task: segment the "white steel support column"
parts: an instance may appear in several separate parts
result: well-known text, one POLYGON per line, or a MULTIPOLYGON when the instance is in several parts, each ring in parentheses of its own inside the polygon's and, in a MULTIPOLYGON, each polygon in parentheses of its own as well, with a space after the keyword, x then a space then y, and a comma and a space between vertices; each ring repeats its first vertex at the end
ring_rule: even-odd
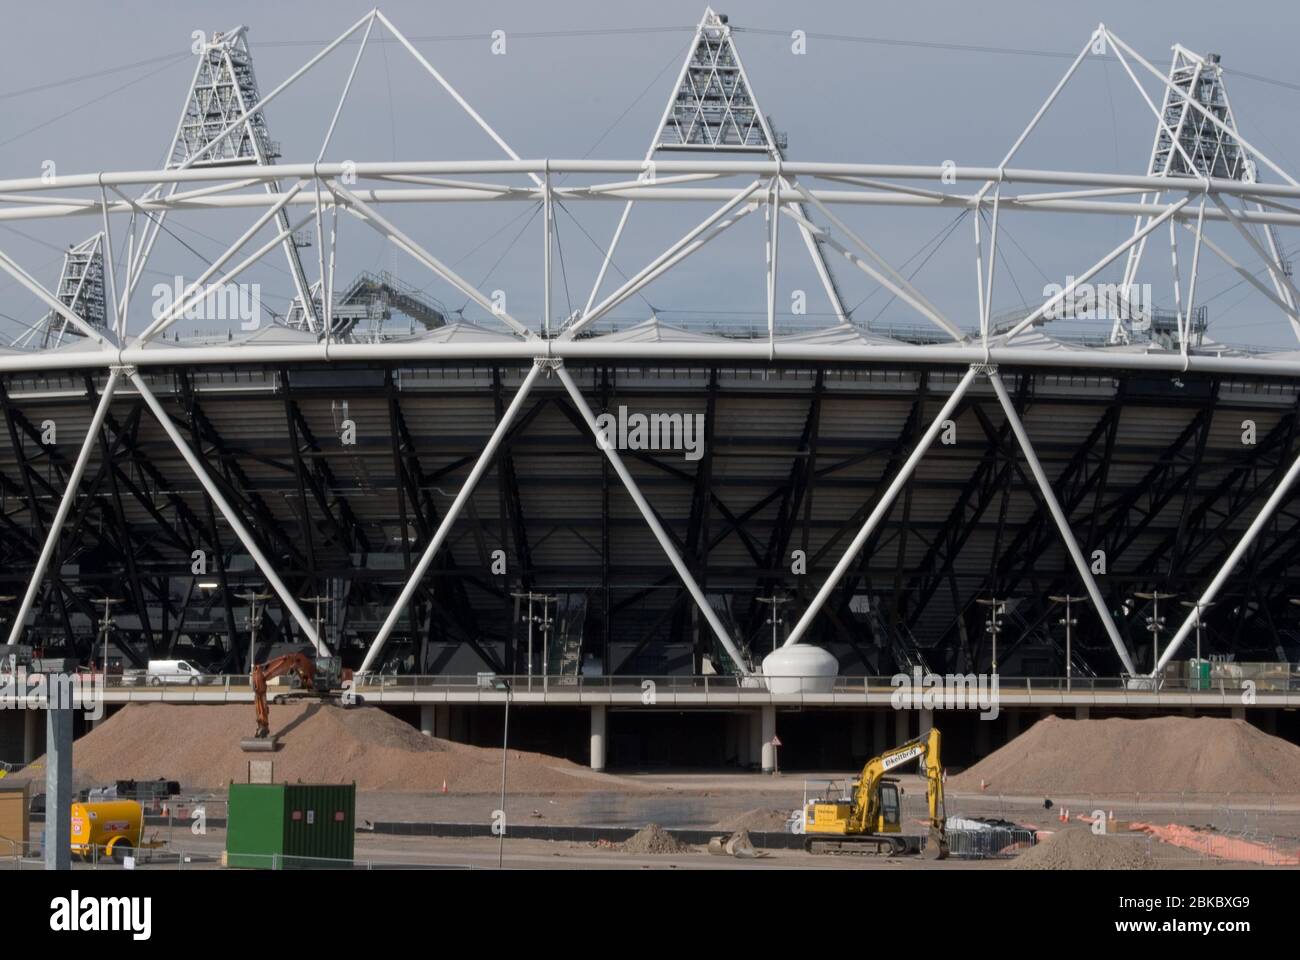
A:
POLYGON ((989 378, 1044 500, 1107 633, 1122 663, 1130 675, 1135 674, 1135 667, 1098 586, 1091 572, 1065 515, 1029 439, 1028 435, 998 373, 995 369, 989 373, 989 378))
POLYGON ((741 674, 749 676, 751 672, 743 657, 659 521, 654 511, 639 489, 612 442, 604 440, 592 408, 562 363, 556 366, 556 372, 599 446, 605 454, 683 583, 694 600, 699 611, 705 619, 741 674))
POLYGON ((121 373, 120 368, 114 367, 111 371, 93 416, 83 444, 78 454, 54 518, 47 533, 46 538, 13 623, 8 642, 13 645, 18 642, 36 596, 41 588, 48 565, 56 548, 62 528, 76 499, 82 478, 91 453, 97 443, 100 431, 114 395, 121 373))
POLYGON ((779 219, 781 207, 780 196, 781 178, 774 178, 769 195, 768 211, 770 219, 767 245, 767 321, 769 344, 773 344, 775 335, 775 324, 777 284, 779 227, 779 219))
POLYGON ((371 645, 358 672, 364 674, 368 672, 419 586, 434 558, 445 542, 459 515, 470 499, 479 481, 493 461, 496 452, 541 372, 546 361, 536 360, 529 371, 452 503, 448 508, 437 529, 371 645))
POLYGON ((243 521, 216 485, 202 463, 138 372, 132 371, 129 376, 140 395, 204 489, 226 520, 288 612, 311 642, 320 656, 330 656, 330 649, 318 635, 313 621, 302 610, 293 594, 285 585, 243 521))
POLYGON ((951 417, 978 373, 978 368, 973 364, 955 388, 883 494, 850 545, 786 639, 784 646, 790 646, 800 641, 833 591, 878 525, 888 514, 894 501, 941 430, 945 421, 951 417))
POLYGON ((776 737, 776 713, 774 705, 769 704, 761 707, 760 713, 761 731, 761 769, 763 773, 773 773, 776 768, 776 748, 772 742, 776 737))
POLYGON ((552 295, 552 263, 554 219, 553 195, 549 170, 544 174, 543 193, 543 226, 544 240, 543 263, 543 328, 544 334, 549 340, 551 327, 552 295))
POLYGON ((1224 562, 1210 584, 1197 599, 1196 604, 1161 654, 1151 676, 1155 676, 1166 665, 1189 635, 1194 632, 1199 612, 1212 602, 1281 503, 1287 499, 1290 489, 1300 475, 1300 457, 1297 457, 1224 562))

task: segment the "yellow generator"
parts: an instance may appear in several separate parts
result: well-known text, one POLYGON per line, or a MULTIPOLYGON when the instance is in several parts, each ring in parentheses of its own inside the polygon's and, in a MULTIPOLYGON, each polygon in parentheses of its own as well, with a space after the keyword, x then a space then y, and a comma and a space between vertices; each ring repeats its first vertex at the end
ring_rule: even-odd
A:
POLYGON ((134 856, 141 846, 144 816, 141 804, 131 799, 93 802, 75 803, 71 805, 71 851, 85 859, 110 858, 121 864, 129 856, 134 856))

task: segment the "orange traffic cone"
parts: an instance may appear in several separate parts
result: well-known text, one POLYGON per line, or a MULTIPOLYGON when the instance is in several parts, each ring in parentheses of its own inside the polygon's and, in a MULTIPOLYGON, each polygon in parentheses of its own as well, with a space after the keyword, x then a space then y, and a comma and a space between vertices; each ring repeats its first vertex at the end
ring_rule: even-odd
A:
POLYGON ((980 787, 981 791, 985 791, 987 788, 987 781, 984 779, 980 779, 980 787))
POLYGON ((448 785, 446 779, 444 778, 441 789, 441 793, 446 794, 448 793, 448 785))

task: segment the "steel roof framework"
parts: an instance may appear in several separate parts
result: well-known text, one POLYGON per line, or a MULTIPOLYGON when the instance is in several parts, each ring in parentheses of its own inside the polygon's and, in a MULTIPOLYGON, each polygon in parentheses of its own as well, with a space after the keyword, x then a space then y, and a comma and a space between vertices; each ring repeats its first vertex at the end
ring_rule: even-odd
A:
MULTIPOLYGON (((203 145, 178 161, 174 146, 163 169, 60 177, 56 187, 37 179, 0 181, 0 221, 99 216, 108 263, 113 263, 111 222, 127 217, 129 238, 122 279, 107 269, 113 326, 98 326, 0 251, 0 266, 87 339, 76 352, 0 352, 0 373, 102 369, 108 378, 31 576, 8 642, 18 642, 45 577, 115 394, 129 381, 306 637, 324 652, 327 648, 265 551, 203 456, 197 433, 187 439, 154 394, 142 371, 205 365, 481 360, 531 363, 530 370, 367 652, 363 669, 370 669, 541 372, 558 375, 582 418, 594 426, 592 410, 566 368, 566 360, 782 363, 918 364, 964 370, 964 376, 907 456, 787 641, 798 642, 862 550, 972 382, 987 379, 1118 658, 1130 674, 1136 669, 999 371, 1062 368, 1297 377, 1300 363, 1294 356, 1229 356, 1193 349, 1190 327, 1202 251, 1210 250, 1280 309, 1300 337, 1299 297, 1273 238, 1272 227, 1300 225, 1300 184, 1241 135, 1232 117, 1187 95, 1179 73, 1163 74, 1102 24, 1097 29, 997 168, 788 162, 782 157, 757 105, 767 159, 655 161, 648 175, 645 161, 523 160, 380 12, 362 18, 254 105, 232 97, 203 145), (505 161, 326 164, 322 159, 373 27, 380 22, 508 156, 505 161), (698 252, 713 239, 759 208, 767 216, 768 335, 765 340, 634 342, 579 335, 609 311, 698 252), (514 336, 465 342, 359 343, 335 335, 331 324, 336 230, 325 241, 324 221, 343 213, 365 224, 509 327, 514 336), (1159 142, 1169 143, 1161 167, 1137 176, 1016 168, 1008 166, 1089 53, 1100 44, 1114 52, 1156 118, 1159 142), (535 325, 511 315, 383 215, 385 205, 469 201, 543 204, 544 314, 535 325), (784 216, 799 226, 815 259, 831 248, 933 325, 948 344, 880 343, 822 345, 778 336, 774 314, 778 226, 784 216), (603 266, 586 309, 552 337, 549 296, 554 203, 621 202, 625 219, 633 201, 722 204, 599 303, 603 266), (1028 337, 1063 299, 1121 257, 1131 257, 1163 226, 1169 231, 1179 317, 1177 352, 1133 353, 1042 348, 1028 337), (190 304, 236 278, 276 246, 295 251, 293 233, 314 219, 317 225, 320 272, 312 294, 300 269, 294 273, 304 313, 325 312, 307 324, 314 341, 168 347, 159 338, 190 304), (974 217, 979 331, 968 335, 834 212, 851 205, 961 209, 991 216, 986 249, 981 215, 974 217), (1139 224, 1132 235, 1002 335, 990 330, 999 219, 1019 213, 1127 216, 1139 224), (246 208, 259 213, 250 226, 187 291, 181 303, 133 337, 127 336, 130 302, 167 212, 246 208), (263 108, 363 27, 361 46, 316 160, 271 166, 263 143, 263 108), (1282 180, 1272 185, 1200 168, 1170 123, 1175 100, 1179 126, 1192 122, 1223 149, 1232 147, 1282 180), (1247 243, 1271 276, 1271 289, 1207 235, 1211 224, 1226 224, 1247 243), (252 144, 256 162, 210 164, 198 162, 222 144, 252 144), (1194 248, 1184 294, 1176 243, 1179 225, 1192 235, 1194 248), (1162 112, 1139 81, 1135 66, 1158 81, 1165 95, 1162 112), (972 193, 915 184, 950 182, 980 185, 972 193), (557 172, 595 181, 557 187, 557 172), (805 204, 832 223, 824 229, 807 218, 805 204), (273 219, 272 238, 248 249, 273 219), (1184 162, 1183 176, 1169 176, 1175 154, 1184 162), (131 186, 147 186, 137 198, 126 195, 131 186)), ((738 673, 753 670, 614 448, 603 451, 738 673)), ((1300 458, 1290 465, 1197 601, 1209 605, 1288 496, 1300 469, 1300 458)), ((716 54, 731 38, 709 11, 696 34, 716 54)), ((1152 669, 1168 663, 1196 624, 1193 610, 1152 669)), ((235 74, 234 48, 226 43, 226 65, 235 74)), ((1204 62, 1179 49, 1184 65, 1204 62)), ((247 54, 242 29, 230 35, 247 54)), ((666 145, 661 129, 649 153, 666 145)))

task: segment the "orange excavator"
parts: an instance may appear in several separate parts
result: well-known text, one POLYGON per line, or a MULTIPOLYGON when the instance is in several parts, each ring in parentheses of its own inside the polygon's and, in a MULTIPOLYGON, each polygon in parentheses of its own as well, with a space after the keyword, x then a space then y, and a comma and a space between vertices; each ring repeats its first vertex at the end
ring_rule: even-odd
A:
POLYGON ((276 696, 276 700, 303 697, 331 698, 339 683, 348 679, 342 675, 338 658, 330 657, 313 659, 301 653, 290 653, 253 666, 250 675, 257 724, 254 737, 241 740, 241 748, 251 752, 272 751, 276 749, 276 740, 270 735, 269 723, 268 682, 279 677, 289 675, 297 680, 293 690, 276 696))

